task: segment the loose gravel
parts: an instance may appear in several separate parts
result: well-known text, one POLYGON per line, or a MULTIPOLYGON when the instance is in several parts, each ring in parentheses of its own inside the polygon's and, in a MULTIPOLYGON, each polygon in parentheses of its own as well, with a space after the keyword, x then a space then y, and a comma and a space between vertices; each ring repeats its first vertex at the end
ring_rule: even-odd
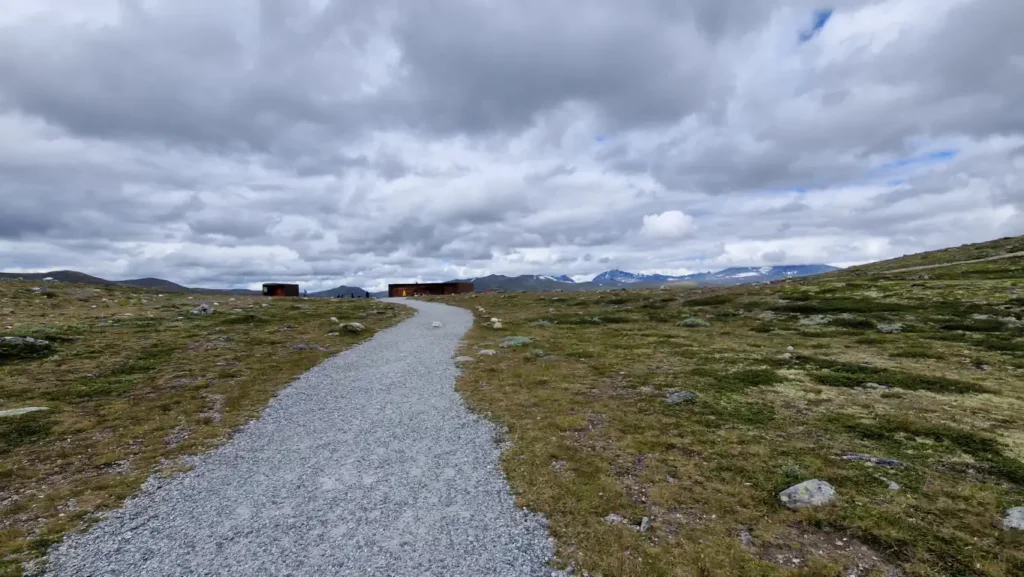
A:
POLYGON ((453 388, 458 371, 452 358, 459 340, 472 323, 470 312, 441 304, 401 300, 419 311, 418 315, 325 362, 296 380, 268 405, 261 417, 241 429, 228 444, 195 459, 193 470, 163 480, 151 479, 141 493, 87 532, 72 536, 51 551, 48 575, 85 576, 143 575, 434 576, 547 576, 553 547, 543 518, 516 507, 501 469, 493 426, 469 412, 453 388))

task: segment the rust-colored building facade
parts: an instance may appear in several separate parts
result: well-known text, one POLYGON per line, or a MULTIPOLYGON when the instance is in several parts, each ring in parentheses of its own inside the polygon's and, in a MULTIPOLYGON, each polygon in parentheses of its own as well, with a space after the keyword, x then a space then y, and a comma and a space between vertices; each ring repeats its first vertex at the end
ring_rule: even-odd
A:
POLYGON ((465 282, 447 282, 443 283, 423 283, 401 284, 389 284, 388 293, 389 297, 408 297, 426 295, 440 295, 470 293, 474 292, 474 287, 473 283, 465 282))
POLYGON ((262 293, 264 296, 299 297, 299 286, 298 284, 264 283, 262 293))

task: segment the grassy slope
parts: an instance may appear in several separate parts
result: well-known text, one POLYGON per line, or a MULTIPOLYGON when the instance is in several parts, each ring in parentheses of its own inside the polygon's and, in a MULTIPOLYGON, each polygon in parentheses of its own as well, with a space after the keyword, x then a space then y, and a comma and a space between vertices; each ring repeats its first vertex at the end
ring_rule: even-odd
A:
MULTIPOLYGON (((767 286, 708 290, 661 290, 573 294, 447 296, 441 301, 486 311, 468 336, 467 350, 494 348, 504 335, 525 335, 537 339, 530 348, 507 349, 466 366, 458 387, 476 409, 508 427, 509 445, 503 464, 521 504, 548 515, 562 562, 600 575, 845 575, 856 568, 860 575, 1024 575, 1024 536, 999 528, 1004 508, 1024 505, 1024 283, 1024 261, 1006 260, 929 270, 926 281, 916 273, 893 275, 837 274, 767 286), (830 507, 794 512, 781 508, 774 495, 788 486, 814 477, 835 485, 840 498, 830 507), (893 469, 838 458, 844 450, 900 460, 907 466, 893 469), (601 520, 613 512, 635 525, 648 516, 653 524, 647 533, 601 520), (697 392, 696 402, 670 405, 663 398, 673 389, 697 392), (677 322, 690 316, 708 320, 709 328, 683 328, 677 322), (503 319, 501 332, 481 325, 492 315, 503 319), (886 333, 895 322, 903 324, 902 333, 886 333), (869 382, 892 386, 888 390, 862 386, 869 382), (795 348, 792 358, 783 358, 787 345, 795 348), (890 492, 890 479, 903 487, 890 492)), ((976 245, 967 257, 945 253, 946 262, 968 259, 980 251, 976 245)), ((938 260, 933 254, 906 266, 938 260)))
POLYGON ((44 294, 31 292, 34 282, 0 282, 0 336, 34 336, 56 342, 55 354, 45 359, 0 359, 0 410, 41 404, 54 410, 0 419, 0 575, 20 575, 22 562, 40 558, 63 534, 94 519, 96 512, 118 505, 152 473, 180 468, 179 456, 201 452, 224 440, 233 428, 256 416, 269 399, 292 379, 324 359, 407 317, 410 310, 365 299, 311 300, 232 296, 202 297, 121 287, 47 283, 44 294), (333 329, 332 316, 343 321, 359 321, 369 329, 358 335, 327 336, 333 329), (220 302, 214 315, 200 316, 188 313, 199 302, 220 302), (295 344, 320 345, 328 350, 293 350, 295 344))

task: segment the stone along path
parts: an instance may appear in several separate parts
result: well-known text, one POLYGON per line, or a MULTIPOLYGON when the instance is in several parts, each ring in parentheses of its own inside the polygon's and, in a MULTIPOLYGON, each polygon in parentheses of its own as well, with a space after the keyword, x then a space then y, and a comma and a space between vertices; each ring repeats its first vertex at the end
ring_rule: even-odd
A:
POLYGON ((259 419, 241 429, 229 443, 196 459, 194 470, 151 485, 86 533, 72 536, 51 552, 48 574, 67 576, 160 575, 429 576, 535 576, 552 574, 546 562, 553 550, 542 518, 515 507, 502 472, 492 426, 469 412, 453 389, 457 371, 451 357, 473 318, 468 311, 439 304, 409 301, 419 314, 328 360, 299 378, 272 401, 259 419))

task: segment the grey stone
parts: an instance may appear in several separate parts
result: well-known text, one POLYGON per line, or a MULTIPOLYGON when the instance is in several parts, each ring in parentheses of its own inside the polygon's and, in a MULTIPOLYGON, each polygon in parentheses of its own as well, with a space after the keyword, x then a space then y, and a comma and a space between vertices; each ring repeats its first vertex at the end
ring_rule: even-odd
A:
POLYGON ((795 348, 792 346, 787 346, 786 348, 786 352, 788 353, 792 353, 795 352, 795 348))
POLYGON ((639 529, 641 533, 645 533, 649 529, 651 522, 648 517, 643 517, 640 525, 639 529))
POLYGON ((867 388, 874 389, 887 390, 891 388, 887 385, 882 385, 877 383, 871 382, 867 382, 862 385, 862 387, 867 388))
POLYGON ((478 352, 479 355, 484 356, 492 356, 497 354, 496 351, 489 349, 483 349, 478 352))
POLYGON ((781 358, 785 360, 789 360, 793 358, 793 356, 791 353, 787 352, 781 355, 781 358))
POLYGON ((1020 530, 1024 531, 1024 507, 1015 507, 1006 510, 1004 519, 1003 520, 1003 528, 1009 530, 1020 530))
POLYGON ((897 483, 891 480, 887 480, 888 485, 888 489, 891 491, 899 491, 902 487, 897 483))
POLYGON ((684 402, 690 402, 694 401, 699 397, 696 393, 689 391, 677 391, 669 394, 665 399, 666 402, 670 404, 676 404, 684 402))
POLYGON ((464 356, 458 356, 453 360, 457 363, 466 362, 470 362, 474 361, 474 357, 464 356))
POLYGON ((14 416, 36 412, 49 410, 49 407, 37 406, 30 406, 21 408, 4 410, 0 410, 0 418, 14 416))
POLYGON ((615 513, 611 513, 604 518, 603 519, 605 523, 612 524, 618 524, 627 522, 625 518, 615 513))
POLYGON ((905 464, 898 460, 878 457, 856 453, 842 453, 841 458, 845 460, 866 462, 885 467, 901 467, 905 464))
POLYGON ((491 325, 493 329, 497 330, 501 330, 503 327, 502 323, 500 322, 495 322, 491 325))
POLYGON ((203 303, 190 311, 192 314, 201 315, 208 315, 213 313, 214 309, 207 303, 203 303))
POLYGON ((499 345, 500 348, 518 347, 533 343, 533 339, 529 337, 519 336, 508 336, 499 345))
POLYGON ((836 496, 835 488, 827 482, 816 479, 812 479, 797 484, 779 493, 779 498, 783 505, 791 509, 797 509, 825 505, 833 501, 836 496))
POLYGON ((291 345, 291 349, 297 351, 315 350, 322 351, 327 351, 328 348, 322 346, 300 343, 300 344, 291 345))
POLYGON ((354 322, 342 325, 342 329, 348 332, 353 333, 359 333, 365 330, 365 326, 360 323, 354 322))
POLYGON ((753 539, 752 535, 748 529, 744 528, 740 532, 738 537, 743 547, 748 548, 753 545, 753 539))
POLYGON ((709 327, 710 323, 706 320, 694 317, 691 317, 684 319, 677 324, 681 327, 692 328, 702 328, 709 327))

